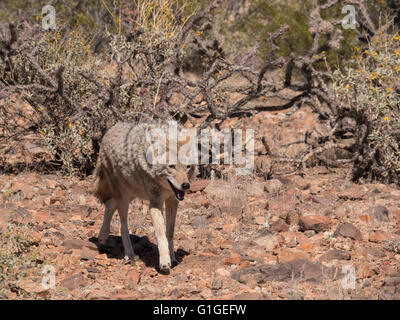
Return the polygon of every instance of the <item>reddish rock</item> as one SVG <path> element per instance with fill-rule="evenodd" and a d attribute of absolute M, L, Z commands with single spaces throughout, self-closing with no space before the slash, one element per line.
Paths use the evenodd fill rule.
<path fill-rule="evenodd" d="M 331 224 L 331 219 L 325 216 L 317 215 L 311 215 L 309 216 L 304 216 L 300 218 L 299 222 L 300 230 L 303 231 L 309 230 L 313 230 L 317 232 L 325 231 L 329 229 Z"/>
<path fill-rule="evenodd" d="M 7 205 L 8 204 L 0 204 L 0 231 L 6 230 L 9 218 L 11 214 L 12 207 Z"/>
<path fill-rule="evenodd" d="M 92 250 L 94 249 L 89 249 L 89 248 L 85 246 L 82 248 L 81 255 L 81 260 L 92 260 L 97 256 L 96 251 Z"/>
<path fill-rule="evenodd" d="M 138 284 L 140 281 L 140 277 L 141 275 L 137 270 L 133 269 L 128 272 L 127 281 L 132 284 Z"/>
<path fill-rule="evenodd" d="M 50 198 L 50 204 L 59 205 L 66 199 L 66 191 L 61 189 L 56 189 Z"/>
<path fill-rule="evenodd" d="M 223 260 L 225 265 L 235 265 L 240 264 L 240 263 L 242 260 L 239 254 L 235 254 L 227 258 L 224 258 Z"/>
<path fill-rule="evenodd" d="M 314 195 L 318 194 L 321 190 L 320 186 L 314 185 L 312 185 L 309 189 L 310 193 Z"/>
<path fill-rule="evenodd" d="M 4 217 L 0 216 L 0 232 L 4 232 L 2 231 L 6 230 L 7 226 L 7 221 Z"/>
<path fill-rule="evenodd" d="M 296 234 L 295 232 L 287 231 L 286 232 L 282 232 L 281 235 L 283 238 L 284 242 L 287 247 L 296 247 L 297 243 L 297 239 Z"/>
<path fill-rule="evenodd" d="M 185 252 L 189 253 L 193 253 L 195 250 L 195 245 L 193 241 L 187 240 L 180 240 L 179 243 L 178 249 L 183 250 Z"/>
<path fill-rule="evenodd" d="M 32 242 L 36 244 L 39 244 L 42 238 L 42 236 L 39 232 L 35 231 L 34 230 L 31 236 L 32 238 Z"/>
<path fill-rule="evenodd" d="M 295 196 L 282 193 L 282 194 L 275 198 L 268 201 L 268 205 L 270 213 L 271 212 L 277 212 L 280 216 L 280 214 L 284 214 L 285 218 L 287 216 L 287 212 L 292 211 L 294 207 L 295 209 L 297 202 L 298 204 L 298 200 Z"/>
<path fill-rule="evenodd" d="M 367 247 L 363 249 L 363 255 L 367 258 L 371 258 L 368 256 L 371 256 L 377 258 L 384 258 L 386 255 L 384 251 L 379 249 Z"/>
<path fill-rule="evenodd" d="M 394 216 L 396 220 L 397 224 L 397 227 L 400 228 L 400 209 L 399 209 L 395 211 Z"/>
<path fill-rule="evenodd" d="M 282 182 L 280 180 L 276 179 L 271 179 L 273 180 L 267 180 L 265 183 L 264 190 L 269 193 L 274 193 L 279 192 L 282 186 Z"/>
<path fill-rule="evenodd" d="M 302 259 L 309 259 L 310 257 L 308 253 L 302 250 L 291 248 L 282 248 L 278 250 L 277 249 L 278 259 L 279 263 L 283 263 L 295 260 Z"/>
<path fill-rule="evenodd" d="M 42 281 L 33 281 L 30 279 L 24 279 L 19 281 L 18 286 L 23 290 L 28 293 L 38 294 L 41 295 L 46 294 L 49 292 L 49 288 L 44 287 L 41 282 Z"/>
<path fill-rule="evenodd" d="M 311 244 L 314 242 L 308 238 L 304 233 L 300 232 L 296 232 L 295 235 L 296 233 L 296 239 L 299 245 Z"/>
<path fill-rule="evenodd" d="M 41 224 L 49 220 L 49 213 L 42 211 L 36 211 L 33 216 L 34 223 L 39 224 Z"/>
<path fill-rule="evenodd" d="M 89 249 L 98 251 L 96 250 L 98 250 L 97 246 L 93 243 L 89 241 L 78 239 L 68 239 L 64 241 L 62 245 L 68 249 L 80 249 L 84 247 L 86 247 Z"/>
<path fill-rule="evenodd" d="M 366 196 L 367 188 L 361 185 L 355 185 L 351 187 L 346 189 L 338 194 L 339 198 L 341 198 L 345 200 L 357 200 L 362 199 Z"/>
<path fill-rule="evenodd" d="M 326 197 L 313 195 L 312 194 L 311 199 L 313 202 L 318 203 L 322 205 L 327 206 L 331 204 L 332 202 L 332 200 Z"/>
<path fill-rule="evenodd" d="M 87 285 L 88 284 L 87 281 L 82 274 L 76 274 L 66 278 L 60 282 L 60 286 L 66 288 L 70 290 L 73 290 L 79 287 L 83 287 Z"/>
<path fill-rule="evenodd" d="M 299 244 L 298 248 L 300 249 L 308 252 L 314 250 L 315 244 L 311 242 L 309 243 L 305 243 Z"/>
<path fill-rule="evenodd" d="M 304 259 L 301 259 L 283 263 L 276 265 L 264 265 L 251 267 L 236 271 L 232 273 L 232 278 L 241 283 L 245 283 L 249 285 L 250 283 L 263 284 L 272 281 L 288 281 L 297 280 L 302 282 L 307 281 L 320 282 L 327 277 L 332 277 L 335 271 L 334 269 L 325 267 L 322 263 L 318 262 L 314 263 Z"/>
<path fill-rule="evenodd" d="M 360 221 L 364 222 L 369 224 L 372 223 L 373 219 L 370 214 L 367 214 L 359 216 Z"/>
<path fill-rule="evenodd" d="M 247 261 L 242 261 L 244 262 L 240 263 L 239 269 L 241 269 L 249 267 L 251 265 L 249 261 L 245 260 Z"/>
<path fill-rule="evenodd" d="M 281 219 L 280 219 L 275 222 L 271 224 L 270 229 L 271 231 L 280 232 L 284 232 L 289 230 L 289 225 L 286 223 Z"/>
<path fill-rule="evenodd" d="M 113 295 L 110 297 L 106 296 L 107 299 L 116 300 L 137 300 L 141 297 L 140 296 L 138 292 L 132 292 L 130 293 L 120 293 Z M 103 297 L 99 298 L 102 299 L 103 299 Z"/>
<path fill-rule="evenodd" d="M 260 216 L 256 217 L 255 216 L 254 221 L 259 225 L 264 225 L 265 223 L 265 218 Z"/>
<path fill-rule="evenodd" d="M 26 208 L 22 207 L 19 207 L 15 210 L 17 211 L 10 216 L 10 220 L 15 223 L 22 224 L 24 225 L 29 223 L 33 221 L 32 215 Z"/>
<path fill-rule="evenodd" d="M 30 188 L 24 191 L 24 198 L 28 200 L 32 200 L 36 194 L 34 190 L 32 189 L 34 188 Z"/>
<path fill-rule="evenodd" d="M 264 250 L 271 251 L 275 249 L 275 248 L 279 246 L 279 242 L 277 236 L 270 234 L 257 238 L 253 241 L 260 246 L 264 247 L 266 249 Z"/>
<path fill-rule="evenodd" d="M 373 232 L 369 235 L 369 241 L 372 242 L 378 243 L 386 241 L 388 238 L 388 237 L 387 233 L 383 231 L 378 230 Z"/>
<path fill-rule="evenodd" d="M 350 256 L 351 257 L 349 253 L 343 250 L 340 250 L 335 249 L 331 250 L 322 255 L 320 258 L 321 261 L 340 260 L 350 260 Z"/>
<path fill-rule="evenodd" d="M 354 240 L 362 241 L 362 235 L 359 229 L 357 228 L 353 225 L 349 223 L 343 223 L 337 228 L 333 236 L 336 237 L 340 236 L 344 237 L 348 237 Z"/>
<path fill-rule="evenodd" d="M 46 180 L 47 186 L 48 186 L 53 189 L 58 185 L 58 182 L 56 180 L 52 179 L 48 179 Z"/>
<path fill-rule="evenodd" d="M 370 278 L 371 277 L 375 276 L 375 273 L 372 268 L 369 264 L 365 263 L 365 264 L 360 265 L 357 270 L 357 274 L 360 279 Z"/>

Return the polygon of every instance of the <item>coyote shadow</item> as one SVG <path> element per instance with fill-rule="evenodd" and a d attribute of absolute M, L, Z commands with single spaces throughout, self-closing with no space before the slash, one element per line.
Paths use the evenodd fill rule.
<path fill-rule="evenodd" d="M 130 235 L 130 240 L 132 244 L 135 254 L 144 262 L 147 267 L 151 267 L 155 269 L 161 273 L 159 266 L 159 256 L 158 247 L 155 243 L 150 242 L 147 236 L 142 236 Z M 96 245 L 100 253 L 106 253 L 108 258 L 124 259 L 124 249 L 121 236 L 110 235 L 104 245 L 101 244 L 96 237 L 92 237 L 88 240 Z M 185 256 L 189 254 L 189 253 L 181 249 L 175 250 L 175 256 L 179 265 Z"/>

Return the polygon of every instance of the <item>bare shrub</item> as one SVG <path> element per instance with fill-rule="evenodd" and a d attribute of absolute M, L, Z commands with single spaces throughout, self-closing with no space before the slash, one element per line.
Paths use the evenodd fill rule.
<path fill-rule="evenodd" d="M 347 131 L 363 131 L 363 139 L 357 147 L 353 178 L 357 180 L 361 178 L 376 179 L 388 182 L 400 183 L 400 152 L 399 148 L 400 142 L 400 115 L 399 111 L 400 103 L 400 33 L 392 34 L 381 31 L 375 36 L 370 38 L 366 49 L 355 48 L 352 67 L 346 67 L 343 71 L 337 70 L 332 73 L 333 90 L 337 103 L 341 105 L 341 110 L 344 122 L 347 114 L 348 127 Z"/>
<path fill-rule="evenodd" d="M 299 54 L 293 52 L 287 57 L 282 56 L 280 46 L 288 40 L 289 26 L 285 25 L 266 33 L 263 43 L 268 50 L 262 54 L 266 58 L 260 61 L 259 50 L 260 42 L 256 42 L 251 50 L 228 56 L 218 38 L 213 13 L 223 0 L 210 1 L 202 8 L 185 7 L 182 1 L 155 0 L 151 1 L 139 0 L 112 7 L 108 0 L 104 3 L 111 25 L 106 24 L 92 40 L 81 30 L 71 30 L 69 26 L 60 24 L 57 30 L 45 32 L 38 26 L 23 20 L 17 24 L 0 24 L 0 111 L 2 115 L 0 138 L 18 140 L 28 133 L 36 132 L 46 145 L 53 164 L 66 172 L 87 174 L 92 171 L 98 151 L 98 142 L 109 127 L 119 120 L 141 120 L 145 118 L 175 119 L 188 126 L 220 128 L 228 119 L 251 117 L 261 111 L 287 111 L 280 123 L 287 121 L 290 116 L 305 105 L 309 105 L 326 126 L 325 132 L 307 132 L 304 138 L 299 138 L 307 147 L 296 159 L 285 158 L 269 148 L 264 137 L 259 137 L 266 150 L 258 155 L 273 159 L 267 172 L 258 172 L 268 178 L 272 177 L 274 165 L 278 162 L 288 162 L 300 167 L 316 163 L 333 166 L 354 163 L 354 179 L 358 179 L 370 169 L 378 152 L 384 152 L 384 166 L 394 165 L 398 162 L 395 148 L 396 133 L 390 133 L 390 140 L 381 131 L 391 122 L 384 120 L 380 127 L 370 121 L 374 111 L 364 112 L 368 105 L 352 107 L 355 97 L 346 96 L 351 90 L 340 91 L 340 85 L 352 85 L 330 71 L 329 56 L 340 49 L 346 37 L 341 27 L 341 19 L 331 18 L 329 12 L 340 5 L 340 0 L 332 0 L 309 8 L 308 27 L 310 45 Z M 370 17 L 366 1 L 350 1 L 359 9 L 357 38 L 361 43 L 370 37 L 390 32 L 391 20 L 380 28 L 375 26 L 375 20 Z M 32 113 L 10 111 L 11 100 L 16 95 L 29 104 Z M 191 60 L 200 66 L 201 73 L 192 78 L 186 71 Z M 395 87 L 392 92 L 385 95 L 386 103 L 395 106 Z M 397 171 L 395 167 L 392 171 L 377 169 L 368 176 L 374 177 L 386 171 L 390 177 Z M 380 110 L 379 117 L 392 119 L 396 114 Z M 384 140 L 385 148 L 379 151 L 373 149 Z M 277 103 L 262 104 L 260 97 Z M 351 76 L 354 82 L 362 82 L 360 77 Z M 381 82 L 377 93 L 387 88 Z M 335 157 L 326 157 L 330 151 Z M 378 160 L 375 167 L 383 166 Z M 334 91 L 329 88 L 332 80 Z M 344 156 L 340 156 L 340 151 L 345 151 Z"/>

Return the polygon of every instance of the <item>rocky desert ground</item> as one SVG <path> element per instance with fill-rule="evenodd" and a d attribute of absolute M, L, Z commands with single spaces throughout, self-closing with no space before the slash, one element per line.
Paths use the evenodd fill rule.
<path fill-rule="evenodd" d="M 9 172 L 0 176 L 0 262 L 3 271 L 0 286 L 0 298 L 9 299 L 258 299 L 400 299 L 400 293 L 400 190 L 397 186 L 377 183 L 355 184 L 349 180 L 350 167 L 331 169 L 320 166 L 294 171 L 289 163 L 286 170 L 276 171 L 270 180 L 259 176 L 232 176 L 227 179 L 199 179 L 191 184 L 191 191 L 179 206 L 175 237 L 175 248 L 179 263 L 167 275 L 157 270 L 158 252 L 151 219 L 147 212 L 147 204 L 137 201 L 131 204 L 129 222 L 132 242 L 141 259 L 135 263 L 124 261 L 118 214 L 114 216 L 107 246 L 100 246 L 96 238 L 102 222 L 103 208 L 91 194 L 91 176 L 83 179 L 62 175 L 56 172 L 46 174 L 32 170 L 21 170 L 17 173 Z M 253 127 L 274 146 L 273 131 L 278 129 L 281 143 L 295 147 L 300 135 L 318 127 L 315 114 L 305 107 L 292 115 L 290 122 L 283 122 L 284 116 L 282 112 L 261 113 L 244 123 L 243 127 Z M 2 141 L 2 148 L 8 147 L 8 142 Z M 16 155 L 10 154 L 10 159 L 15 159 Z"/>

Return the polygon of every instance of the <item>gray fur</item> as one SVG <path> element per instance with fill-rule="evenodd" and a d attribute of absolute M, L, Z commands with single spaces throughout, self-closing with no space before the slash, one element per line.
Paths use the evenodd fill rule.
<path fill-rule="evenodd" d="M 133 198 L 139 198 L 150 201 L 149 210 L 153 220 L 160 256 L 160 269 L 168 269 L 176 261 L 173 246 L 173 237 L 176 214 L 178 206 L 178 197 L 188 188 L 189 178 L 188 174 L 193 173 L 193 168 L 179 163 L 172 167 L 165 164 L 149 164 L 146 158 L 146 152 L 150 144 L 146 138 L 146 130 L 157 128 L 164 130 L 168 136 L 168 123 L 159 121 L 136 124 L 132 123 L 120 122 L 115 125 L 105 134 L 101 143 L 98 161 L 94 174 L 93 190 L 96 197 L 106 205 L 103 224 L 99 234 L 99 239 L 103 244 L 109 235 L 111 218 L 117 209 L 121 220 L 121 233 L 126 256 L 130 258 L 136 258 L 129 237 L 127 219 L 129 204 Z M 165 226 L 162 212 L 165 203 L 166 213 L 166 226 Z M 182 127 L 178 126 L 178 136 Z"/>

